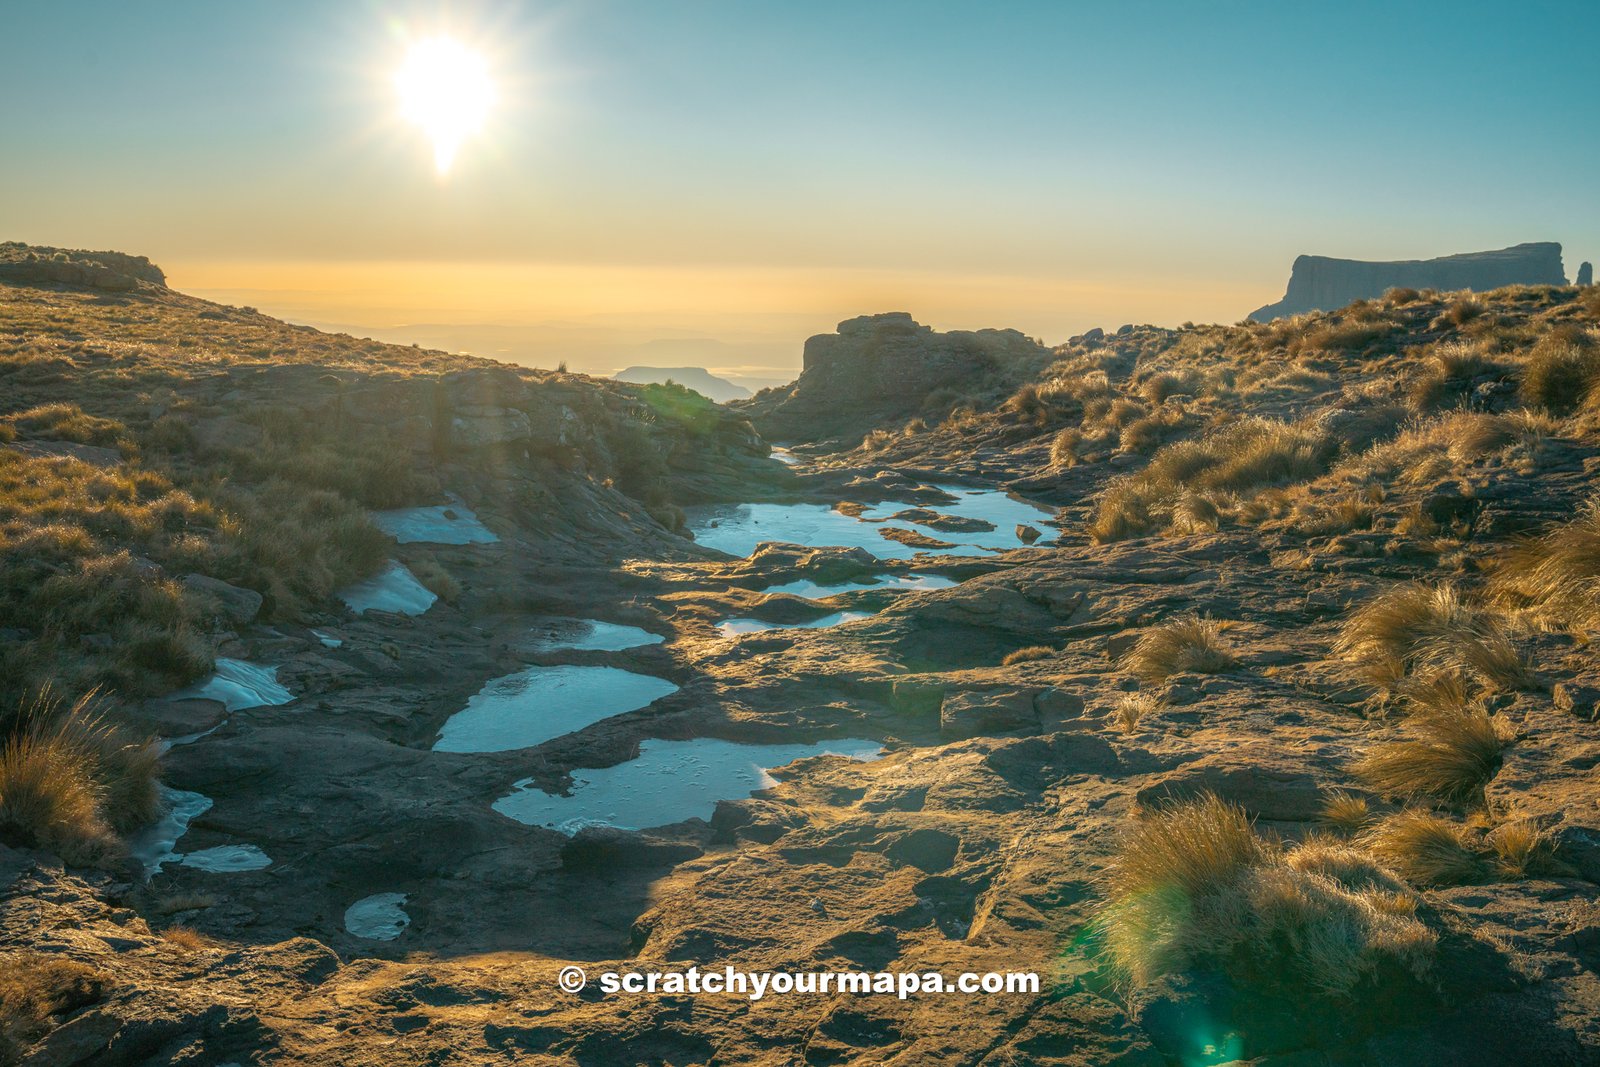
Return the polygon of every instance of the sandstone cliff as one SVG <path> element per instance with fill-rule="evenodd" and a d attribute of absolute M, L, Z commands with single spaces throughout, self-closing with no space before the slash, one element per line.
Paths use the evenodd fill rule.
<path fill-rule="evenodd" d="M 1452 255 L 1434 259 L 1384 262 L 1351 260 L 1305 255 L 1296 258 L 1284 299 L 1251 312 L 1249 319 L 1262 322 L 1315 310 L 1332 310 L 1358 299 L 1374 298 L 1395 287 L 1422 289 L 1484 291 L 1517 284 L 1566 284 L 1559 242 L 1532 242 L 1498 250 Z"/>
<path fill-rule="evenodd" d="M 759 394 L 746 407 L 762 435 L 776 440 L 844 438 L 858 439 L 874 428 L 891 427 L 919 414 L 944 415 L 955 398 L 971 399 L 996 386 L 1009 387 L 1040 369 L 1050 359 L 1049 351 L 1016 330 L 994 330 L 937 332 L 902 311 L 854 318 L 840 323 L 837 333 L 813 336 L 805 344 L 801 376 L 791 385 Z"/>

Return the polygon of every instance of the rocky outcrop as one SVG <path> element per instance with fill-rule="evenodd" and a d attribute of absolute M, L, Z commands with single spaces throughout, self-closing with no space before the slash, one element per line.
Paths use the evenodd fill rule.
<path fill-rule="evenodd" d="M 1593 284 L 1593 264 L 1585 260 L 1580 266 L 1577 272 L 1576 280 L 1575 284 L 1579 286 L 1589 286 Z"/>
<path fill-rule="evenodd" d="M 776 440 L 858 439 L 873 429 L 893 425 L 923 413 L 943 415 L 949 404 L 940 399 L 986 393 L 993 387 L 1012 384 L 1046 364 L 1050 358 L 1047 350 L 1016 330 L 994 330 L 937 332 L 902 312 L 857 317 L 840 323 L 837 333 L 813 336 L 805 344 L 801 377 L 785 388 L 764 392 L 744 406 L 763 435 Z"/>
<path fill-rule="evenodd" d="M 1249 319 L 1262 322 L 1315 310 L 1332 310 L 1359 299 L 1376 298 L 1394 286 L 1419 289 L 1487 291 L 1509 285 L 1566 284 L 1559 242 L 1533 242 L 1498 250 L 1452 255 L 1429 260 L 1391 261 L 1364 261 L 1305 255 L 1296 258 L 1284 299 L 1251 312 Z"/>
<path fill-rule="evenodd" d="M 147 258 L 111 251 L 72 250 L 28 245 L 18 242 L 0 243 L 0 282 L 21 283 L 51 283 L 121 291 L 131 290 L 142 282 L 164 287 L 166 283 L 165 274 Z"/>

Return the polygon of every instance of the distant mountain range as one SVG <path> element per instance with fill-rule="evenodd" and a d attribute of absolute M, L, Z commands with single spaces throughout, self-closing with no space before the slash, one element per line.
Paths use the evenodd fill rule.
<path fill-rule="evenodd" d="M 618 381 L 641 384 L 673 382 L 691 389 L 714 401 L 721 403 L 750 397 L 753 393 L 747 388 L 711 374 L 703 367 L 665 367 L 631 366 L 612 375 Z"/>

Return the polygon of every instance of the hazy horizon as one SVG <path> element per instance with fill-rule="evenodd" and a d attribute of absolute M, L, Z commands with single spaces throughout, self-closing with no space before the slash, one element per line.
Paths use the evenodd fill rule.
<path fill-rule="evenodd" d="M 605 374 L 654 349 L 705 340 L 707 369 L 766 379 L 794 373 L 804 339 L 854 315 L 901 309 L 940 329 L 1012 327 L 1055 344 L 1092 326 L 1234 320 L 1281 295 L 1296 254 L 1408 260 L 1548 239 L 1563 243 L 1568 276 L 1600 249 L 1600 222 L 1589 207 L 1600 150 L 1582 131 L 1592 9 L 1560 4 L 1528 5 L 1512 20 L 1475 5 L 1350 5 L 1335 11 L 1141 4 L 1104 9 L 1021 2 L 995 11 L 909 3 L 778 5 L 695 2 L 666 6 L 618 1 L 582 4 L 165 5 L 163 18 L 115 3 L 11 8 L 0 23 L 22 48 L 0 72 L 0 110 L 11 149 L 0 190 L 0 238 L 143 253 L 166 269 L 175 287 L 303 322 Z M 482 130 L 463 138 L 448 176 L 437 176 L 428 146 L 397 115 L 393 78 L 410 42 L 447 32 L 483 52 L 495 94 Z"/>

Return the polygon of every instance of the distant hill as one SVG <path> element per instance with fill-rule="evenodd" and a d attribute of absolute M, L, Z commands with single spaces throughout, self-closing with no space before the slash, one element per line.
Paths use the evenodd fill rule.
<path fill-rule="evenodd" d="M 1535 242 L 1498 250 L 1460 254 L 1425 260 L 1379 262 L 1339 259 L 1304 254 L 1295 260 L 1284 299 L 1251 312 L 1249 319 L 1262 322 L 1316 310 L 1335 310 L 1355 300 L 1377 298 L 1391 288 L 1450 291 L 1461 290 L 1487 291 L 1510 285 L 1566 285 L 1559 242 Z"/>
<path fill-rule="evenodd" d="M 636 384 L 664 383 L 669 380 L 693 390 L 718 403 L 748 398 L 752 395 L 751 390 L 710 374 L 706 369 L 699 367 L 676 367 L 670 368 L 639 366 L 631 366 L 611 376 L 616 380 Z"/>

